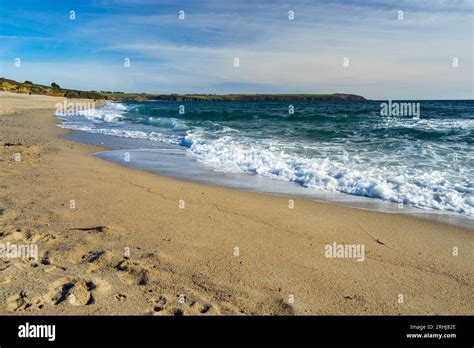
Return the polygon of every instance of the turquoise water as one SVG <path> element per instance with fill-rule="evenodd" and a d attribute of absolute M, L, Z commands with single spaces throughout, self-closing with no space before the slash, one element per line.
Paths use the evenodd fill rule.
<path fill-rule="evenodd" d="M 217 172 L 247 173 L 277 180 L 290 181 L 302 186 L 401 203 L 424 209 L 449 211 L 474 218 L 474 186 L 473 181 L 474 151 L 474 101 L 419 101 L 420 115 L 381 116 L 381 101 L 355 102 L 202 102 L 110 103 L 99 109 L 57 115 L 64 120 L 62 127 L 95 133 L 150 140 L 181 146 L 188 154 Z M 290 103 L 294 109 L 294 114 L 289 113 Z"/>

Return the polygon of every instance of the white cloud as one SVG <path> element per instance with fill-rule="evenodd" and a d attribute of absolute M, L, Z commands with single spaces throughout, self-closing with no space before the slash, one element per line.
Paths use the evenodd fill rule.
<path fill-rule="evenodd" d="M 176 14 L 154 12 L 98 17 L 71 34 L 81 45 L 88 44 L 80 38 L 90 39 L 92 52 L 98 57 L 108 57 L 95 62 L 90 59 L 79 64 L 49 64 L 43 61 L 28 73 L 69 82 L 71 87 L 146 91 L 153 92 L 223 92 L 218 87 L 223 84 L 255 85 L 253 92 L 287 91 L 292 92 L 343 92 L 361 94 L 370 98 L 472 98 L 472 14 L 470 1 L 439 1 L 430 2 L 430 7 L 408 1 L 400 1 L 380 6 L 359 4 L 299 2 L 289 5 L 281 1 L 266 7 L 243 1 L 227 6 L 220 2 L 206 3 L 199 9 L 189 9 L 185 22 L 179 22 Z M 120 67 L 121 57 L 131 57 L 133 66 L 127 71 Z M 105 1 L 97 6 L 125 6 L 123 2 Z M 296 19 L 290 22 L 286 17 L 288 8 L 296 10 Z M 454 56 L 460 58 L 460 68 L 452 68 L 451 61 Z M 404 10 L 405 19 L 400 22 L 397 18 L 398 9 Z M 233 57 L 240 58 L 240 68 L 233 68 Z M 349 58 L 350 68 L 344 68 L 341 61 L 345 57 Z M 193 39 L 179 38 L 180 30 Z M 139 0 L 140 5 L 145 6 L 150 2 Z M 17 77 L 17 71 L 9 71 Z"/>

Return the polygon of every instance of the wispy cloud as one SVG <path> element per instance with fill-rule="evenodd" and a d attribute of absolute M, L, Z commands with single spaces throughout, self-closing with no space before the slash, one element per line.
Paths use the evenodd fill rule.
<path fill-rule="evenodd" d="M 35 23 L 48 12 L 62 19 L 45 19 L 53 28 L 39 30 L 36 26 L 20 28 L 9 23 L 0 25 L 6 48 L 0 56 L 2 63 L 1 75 L 24 76 L 20 69 L 12 67 L 14 57 L 21 55 L 29 63 L 31 78 L 45 79 L 58 73 L 65 83 L 82 88 L 156 92 L 211 92 L 218 93 L 241 92 L 342 92 L 362 94 L 370 98 L 473 98 L 472 75 L 472 3 L 468 1 L 430 1 L 430 6 L 410 1 L 336 1 L 332 2 L 298 1 L 289 4 L 285 1 L 262 2 L 192 1 L 178 7 L 173 1 L 119 0 L 103 0 L 77 7 L 77 21 L 70 21 L 64 14 L 74 3 L 64 6 L 59 13 L 53 2 L 40 8 L 41 16 L 34 15 Z M 131 58 L 131 68 L 123 67 L 123 58 Z M 184 9 L 186 17 L 184 21 L 178 19 L 179 9 Z M 288 20 L 288 10 L 295 10 L 295 20 Z M 459 58 L 459 68 L 452 67 L 453 57 Z M 237 69 L 233 64 L 235 56 L 239 58 L 240 65 Z M 343 58 L 349 58 L 349 67 L 343 67 Z M 403 20 L 398 19 L 399 11 L 403 11 Z M 25 17 L 33 10 L 24 9 Z"/>

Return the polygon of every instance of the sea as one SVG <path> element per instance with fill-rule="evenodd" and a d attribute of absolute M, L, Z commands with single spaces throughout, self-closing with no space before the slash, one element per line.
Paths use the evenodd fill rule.
<path fill-rule="evenodd" d="M 419 214 L 433 213 L 445 220 L 447 216 L 461 219 L 471 227 L 474 216 L 474 100 L 428 101 L 278 101 L 126 102 L 110 102 L 99 108 L 56 113 L 62 121 L 60 127 L 75 130 L 69 137 L 75 140 L 106 146 L 110 149 L 95 155 L 126 165 L 182 179 L 276 194 L 298 195 L 337 202 L 378 210 Z"/>

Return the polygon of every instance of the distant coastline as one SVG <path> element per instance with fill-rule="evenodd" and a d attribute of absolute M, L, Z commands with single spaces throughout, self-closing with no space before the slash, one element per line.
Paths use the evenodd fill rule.
<path fill-rule="evenodd" d="M 155 101 L 181 101 L 185 102 L 192 101 L 362 101 L 367 100 L 365 97 L 353 94 L 334 93 L 332 94 L 229 94 L 225 95 L 207 94 L 160 94 L 138 93 L 128 93 L 113 91 L 85 91 L 69 89 L 65 89 L 54 83 L 50 86 L 32 83 L 31 81 L 20 82 L 4 78 L 0 78 L 0 91 L 56 96 L 71 98 L 98 99 L 116 101 L 138 102 Z"/>

